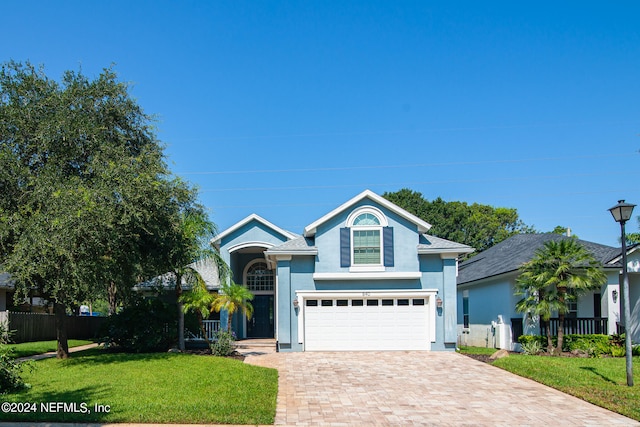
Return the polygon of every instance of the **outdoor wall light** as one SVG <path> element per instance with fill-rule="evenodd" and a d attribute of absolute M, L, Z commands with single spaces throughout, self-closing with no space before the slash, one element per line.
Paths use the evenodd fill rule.
<path fill-rule="evenodd" d="M 614 303 L 617 303 L 618 297 L 618 292 L 617 290 L 613 290 L 612 293 L 612 298 Z"/>
<path fill-rule="evenodd" d="M 443 300 L 439 297 L 437 297 L 436 300 L 436 307 L 438 308 L 442 308 L 443 306 Z"/>
<path fill-rule="evenodd" d="M 299 307 L 299 303 L 297 298 L 293 300 L 293 306 L 294 308 L 298 308 Z"/>

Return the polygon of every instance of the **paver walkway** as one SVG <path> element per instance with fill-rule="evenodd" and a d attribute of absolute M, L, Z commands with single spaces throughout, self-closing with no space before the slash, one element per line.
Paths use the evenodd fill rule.
<path fill-rule="evenodd" d="M 379 426 L 383 425 L 528 426 L 556 425 L 573 426 L 617 426 L 640 425 L 640 423 L 545 386 L 459 354 L 450 352 L 330 352 L 274 353 L 248 356 L 244 362 L 279 369 L 279 389 L 275 425 L 314 425 L 337 426 L 358 425 Z"/>

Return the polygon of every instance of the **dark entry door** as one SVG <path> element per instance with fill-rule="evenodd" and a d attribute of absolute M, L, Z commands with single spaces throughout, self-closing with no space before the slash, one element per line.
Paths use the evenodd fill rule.
<path fill-rule="evenodd" d="M 253 317 L 247 321 L 247 338 L 274 338 L 274 295 L 256 295 L 251 302 L 254 309 Z"/>

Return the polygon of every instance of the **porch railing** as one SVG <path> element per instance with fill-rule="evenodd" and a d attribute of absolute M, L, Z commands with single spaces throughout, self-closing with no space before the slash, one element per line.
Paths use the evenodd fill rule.
<path fill-rule="evenodd" d="M 203 323 L 204 329 L 207 335 L 208 341 L 213 341 L 215 337 L 216 332 L 220 331 L 220 320 L 204 320 Z M 194 341 L 204 340 L 204 338 L 201 331 L 198 331 L 198 334 L 192 334 L 194 333 L 189 334 L 187 339 Z"/>
<path fill-rule="evenodd" d="M 564 318 L 563 333 L 566 334 L 608 334 L 608 319 L 603 317 L 596 317 L 594 318 Z M 557 336 L 559 318 L 550 318 L 550 325 L 552 336 Z M 546 331 L 543 322 L 541 322 L 541 335 L 546 335 Z"/>

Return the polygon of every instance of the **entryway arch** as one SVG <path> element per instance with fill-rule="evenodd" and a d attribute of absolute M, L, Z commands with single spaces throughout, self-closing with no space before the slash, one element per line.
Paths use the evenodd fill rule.
<path fill-rule="evenodd" d="M 252 302 L 254 312 L 251 319 L 246 320 L 246 326 L 247 338 L 273 338 L 275 327 L 275 272 L 269 269 L 265 258 L 257 258 L 247 263 L 243 273 L 243 283 L 254 295 Z"/>

